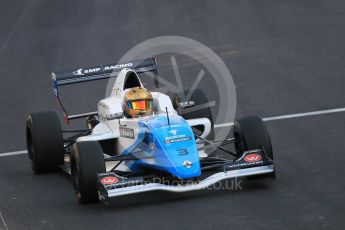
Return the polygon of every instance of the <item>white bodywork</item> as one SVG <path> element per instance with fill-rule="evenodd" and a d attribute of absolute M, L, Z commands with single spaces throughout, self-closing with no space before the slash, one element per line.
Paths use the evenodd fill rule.
<path fill-rule="evenodd" d="M 102 100 L 98 104 L 98 116 L 100 123 L 93 128 L 91 135 L 80 137 L 76 140 L 77 142 L 86 141 L 96 141 L 110 139 L 117 139 L 116 150 L 117 154 L 122 153 L 124 149 L 133 144 L 137 138 L 139 130 L 138 126 L 138 122 L 146 117 L 124 118 L 118 119 L 114 119 L 115 115 L 123 114 L 124 93 L 130 88 L 126 88 L 126 81 L 133 81 L 133 78 L 137 78 L 136 86 L 144 87 L 143 86 L 137 74 L 133 70 L 125 68 L 120 72 L 113 87 L 111 96 Z M 154 114 L 166 113 L 166 108 L 170 117 L 177 115 L 177 111 L 175 111 L 169 96 L 158 92 L 151 92 L 153 97 L 154 109 Z M 209 119 L 205 118 L 200 118 L 187 120 L 187 121 L 190 126 L 203 125 L 204 129 L 202 136 L 204 138 L 208 136 L 211 130 L 211 123 Z M 134 130 L 134 138 L 120 138 L 120 125 L 123 127 L 129 128 Z M 199 152 L 199 157 L 206 157 L 205 153 L 203 151 Z"/>

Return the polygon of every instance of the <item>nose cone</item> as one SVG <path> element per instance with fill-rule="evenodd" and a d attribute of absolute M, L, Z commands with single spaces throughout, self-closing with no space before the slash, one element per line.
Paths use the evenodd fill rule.
<path fill-rule="evenodd" d="M 178 178 L 185 179 L 192 178 L 200 176 L 201 172 L 200 168 L 200 164 L 199 160 L 193 162 L 192 159 L 189 159 L 181 161 L 175 162 L 174 163 L 175 167 L 170 169 L 171 174 L 177 177 Z"/>
<path fill-rule="evenodd" d="M 157 147 L 155 158 L 155 164 L 160 170 L 168 172 L 178 178 L 185 179 L 196 177 L 200 176 L 201 172 L 198 152 L 193 132 L 187 122 L 182 118 L 178 116 L 170 117 L 170 125 L 164 120 L 167 117 L 163 116 L 158 120 L 160 125 L 156 124 L 151 124 L 150 128 L 155 138 L 155 143 Z"/>
<path fill-rule="evenodd" d="M 200 176 L 201 172 L 199 158 L 197 150 L 195 146 L 183 146 L 183 148 L 176 149 L 174 150 L 166 148 L 165 149 L 163 144 L 163 148 L 157 151 L 156 157 L 155 161 L 157 166 L 162 170 L 168 172 L 178 178 L 185 179 L 196 177 Z"/>

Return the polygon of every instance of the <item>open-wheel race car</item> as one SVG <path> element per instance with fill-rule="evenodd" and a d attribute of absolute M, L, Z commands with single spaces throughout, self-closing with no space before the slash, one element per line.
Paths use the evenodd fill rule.
<path fill-rule="evenodd" d="M 147 72 L 153 73 L 157 85 L 157 66 L 155 58 L 148 59 L 113 65 L 105 65 L 68 71 L 58 72 L 52 74 L 56 98 L 63 111 L 66 124 L 72 119 L 86 119 L 86 128 L 76 130 L 62 130 L 58 115 L 54 112 L 45 112 L 33 113 L 28 116 L 26 130 L 28 154 L 32 162 L 33 171 L 38 174 L 56 171 L 59 167 L 70 174 L 79 202 L 86 203 L 101 201 L 107 204 L 110 198 L 137 193 L 159 190 L 173 192 L 184 192 L 203 189 L 223 180 L 238 177 L 261 176 L 275 177 L 272 148 L 269 134 L 261 118 L 257 116 L 251 116 L 236 120 L 233 129 L 233 137 L 223 140 L 214 140 L 214 128 L 210 108 L 205 108 L 196 112 L 188 112 L 189 107 L 207 102 L 207 98 L 200 90 L 196 90 L 190 101 L 183 101 L 176 95 L 172 100 L 168 95 L 158 92 L 151 92 L 144 87 L 138 75 Z M 97 111 L 80 114 L 68 115 L 60 100 L 59 86 L 108 78 L 116 78 L 111 95 L 99 101 Z M 218 151 L 222 151 L 232 157 L 220 157 L 214 154 Z M 235 151 L 231 151 L 225 145 L 234 144 Z M 208 151 L 215 148 L 217 151 Z"/>

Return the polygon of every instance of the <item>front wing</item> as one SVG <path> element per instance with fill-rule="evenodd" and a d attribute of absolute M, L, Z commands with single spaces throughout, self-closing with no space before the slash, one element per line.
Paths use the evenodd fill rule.
<path fill-rule="evenodd" d="M 244 154 L 235 161 L 226 163 L 222 166 L 222 170 L 211 175 L 202 180 L 191 183 L 174 185 L 152 182 L 148 182 L 142 177 L 135 177 L 129 178 L 121 177 L 112 172 L 98 174 L 98 188 L 99 198 L 101 201 L 106 203 L 109 198 L 151 191 L 163 191 L 179 193 L 183 192 L 187 192 L 204 189 L 218 182 L 228 179 L 239 177 L 243 177 L 264 174 L 273 174 L 275 170 L 272 159 L 268 158 L 262 150 L 253 150 L 242 153 Z"/>

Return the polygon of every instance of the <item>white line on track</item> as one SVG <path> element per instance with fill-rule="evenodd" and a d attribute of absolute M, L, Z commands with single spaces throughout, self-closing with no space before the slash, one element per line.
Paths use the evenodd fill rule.
<path fill-rule="evenodd" d="M 12 156 L 17 155 L 27 154 L 27 150 L 24 150 L 20 151 L 16 151 L 12 152 L 2 153 L 1 152 L 0 157 Z"/>
<path fill-rule="evenodd" d="M 326 114 L 337 113 L 341 112 L 345 112 L 345 108 L 335 108 L 337 109 L 323 110 L 310 112 L 293 114 L 286 115 L 276 116 L 271 117 L 263 118 L 264 121 L 270 121 L 287 119 L 304 117 L 311 116 L 321 115 Z M 12 156 L 17 155 L 27 154 L 27 150 L 23 150 L 21 151 L 17 151 L 4 153 L 0 153 L 0 157 Z M 232 126 L 233 126 L 233 122 L 230 123 L 216 124 L 215 123 L 214 127 L 217 128 Z"/>
<path fill-rule="evenodd" d="M 5 229 L 6 230 L 8 230 L 8 228 L 5 221 L 1 212 L 0 211 L 0 216 L 3 223 L 3 225 Z"/>
<path fill-rule="evenodd" d="M 345 112 L 345 108 L 336 108 L 338 109 L 334 109 L 317 111 L 303 113 L 291 114 L 287 115 L 275 116 L 271 117 L 263 118 L 264 121 L 270 121 L 287 119 L 304 117 L 311 116 L 321 115 L 326 114 L 337 113 L 341 112 Z M 230 123 L 216 124 L 215 123 L 214 128 L 218 128 L 223 127 L 233 126 L 234 123 L 232 122 Z"/>

